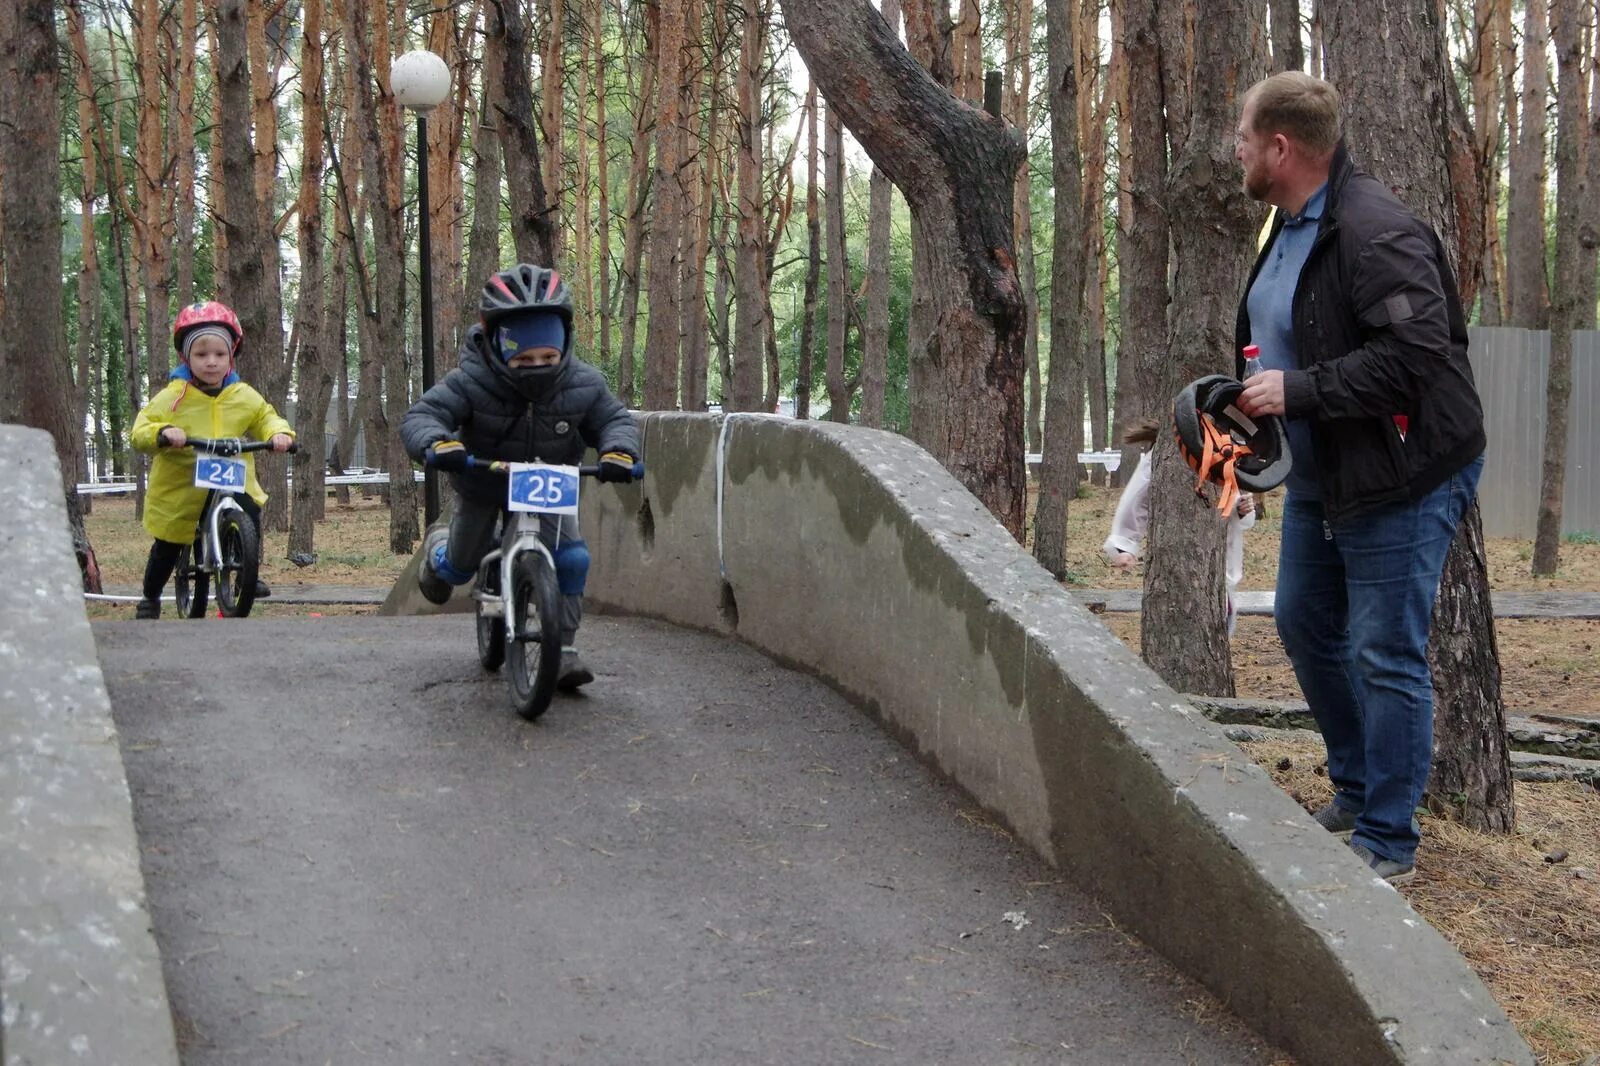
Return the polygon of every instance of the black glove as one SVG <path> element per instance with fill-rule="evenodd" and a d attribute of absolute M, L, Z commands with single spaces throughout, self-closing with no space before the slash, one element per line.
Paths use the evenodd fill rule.
<path fill-rule="evenodd" d="M 595 477 L 604 482 L 625 483 L 634 481 L 634 468 L 636 460 L 631 454 L 615 451 L 603 454 Z"/>
<path fill-rule="evenodd" d="M 465 472 L 468 468 L 468 454 L 463 443 L 453 440 L 443 440 L 430 445 L 425 449 L 424 458 L 426 464 L 438 470 L 450 472 Z"/>

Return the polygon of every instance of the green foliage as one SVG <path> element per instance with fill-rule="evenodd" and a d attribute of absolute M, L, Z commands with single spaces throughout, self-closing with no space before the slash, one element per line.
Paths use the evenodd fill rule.
<path fill-rule="evenodd" d="M 1578 545 L 1595 545 L 1600 544 L 1600 534 L 1592 530 L 1577 530 L 1566 534 L 1562 539 L 1567 543 Z"/>

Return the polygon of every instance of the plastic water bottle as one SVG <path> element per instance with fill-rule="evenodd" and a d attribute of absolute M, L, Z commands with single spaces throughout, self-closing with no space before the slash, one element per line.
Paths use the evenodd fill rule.
<path fill-rule="evenodd" d="M 1259 346 L 1252 344 L 1244 347 L 1242 351 L 1244 362 L 1244 381 L 1249 379 L 1262 371 Z"/>

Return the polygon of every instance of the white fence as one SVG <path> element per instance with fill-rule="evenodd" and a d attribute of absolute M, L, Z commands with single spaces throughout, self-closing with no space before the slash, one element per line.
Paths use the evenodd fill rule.
<path fill-rule="evenodd" d="M 76 489 L 79 495 L 114 495 L 132 493 L 137 489 L 134 480 L 127 476 L 116 476 L 111 478 L 77 484 Z M 324 477 L 325 486 L 330 488 L 342 485 L 365 485 L 388 484 L 389 474 L 385 471 L 359 471 L 340 475 L 328 475 Z M 424 473 L 419 470 L 413 472 L 414 481 L 424 482 Z M 292 473 L 288 480 L 293 485 Z"/>
<path fill-rule="evenodd" d="M 1471 328 L 1470 358 L 1484 407 L 1488 448 L 1480 492 L 1480 504 L 1486 536 L 1529 538 L 1534 535 L 1539 501 L 1543 445 L 1547 413 L 1546 388 L 1549 360 L 1549 332 L 1507 327 Z M 1575 334 L 1562 533 L 1600 532 L 1600 427 L 1595 416 L 1600 410 L 1600 332 L 1586 331 Z"/>

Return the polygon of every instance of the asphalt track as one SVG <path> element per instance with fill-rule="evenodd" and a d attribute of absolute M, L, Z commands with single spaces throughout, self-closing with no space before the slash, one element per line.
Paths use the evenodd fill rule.
<path fill-rule="evenodd" d="M 598 681 L 530 726 L 509 712 L 503 680 L 477 666 L 468 617 L 423 619 L 347 618 L 95 624 L 94 630 L 120 733 L 153 915 L 185 1063 L 1094 1063 L 1270 1063 L 1274 1052 L 1075 891 L 836 692 L 735 642 L 638 619 L 591 618 L 580 640 Z"/>

